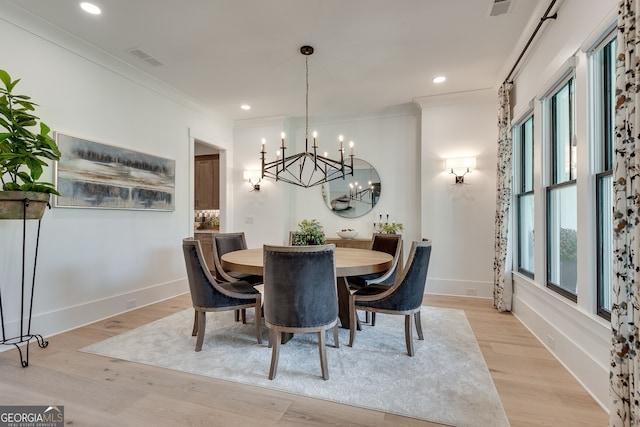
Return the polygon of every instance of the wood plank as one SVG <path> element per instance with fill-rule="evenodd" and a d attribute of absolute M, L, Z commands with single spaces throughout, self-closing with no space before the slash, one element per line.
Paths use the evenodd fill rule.
<path fill-rule="evenodd" d="M 0 400 L 5 404 L 64 404 L 67 424 L 99 426 L 126 425 L 202 425 L 319 426 L 324 425 L 381 427 L 410 426 L 433 427 L 437 424 L 310 398 L 79 352 L 78 349 L 190 307 L 190 296 L 185 294 L 175 298 L 145 307 L 50 338 L 49 348 L 43 349 L 33 346 L 30 351 L 30 366 L 24 369 L 20 367 L 16 349 L 0 353 L 0 368 L 3 378 L 0 384 Z M 512 427 L 547 426 L 579 427 L 602 426 L 607 424 L 608 416 L 562 366 L 513 315 L 495 312 L 490 300 L 429 295 L 424 298 L 426 305 L 464 310 L 476 337 Z M 385 391 L 371 389 L 372 394 Z"/>

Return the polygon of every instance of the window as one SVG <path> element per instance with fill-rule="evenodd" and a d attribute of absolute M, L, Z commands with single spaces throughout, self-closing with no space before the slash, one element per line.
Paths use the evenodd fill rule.
<path fill-rule="evenodd" d="M 532 278 L 534 277 L 534 203 L 533 176 L 533 115 L 530 115 L 514 127 L 513 135 L 515 150 L 517 156 L 516 175 L 517 221 L 518 247 L 518 271 Z"/>
<path fill-rule="evenodd" d="M 571 74 L 560 83 L 546 100 L 547 124 L 547 133 L 549 144 L 549 184 L 546 189 L 547 201 L 546 209 L 547 213 L 547 248 L 546 252 L 547 264 L 547 287 L 577 302 L 577 200 L 576 177 L 576 148 L 574 110 L 574 78 Z"/>
<path fill-rule="evenodd" d="M 596 183 L 595 192 L 597 219 L 596 229 L 597 243 L 596 247 L 597 255 L 597 313 L 610 321 L 612 264 L 612 242 L 613 236 L 612 223 L 613 201 L 612 197 L 613 179 L 613 153 L 615 125 L 615 85 L 616 73 L 615 68 L 616 40 L 614 31 L 599 44 L 594 51 L 591 60 L 594 89 L 594 144 Z"/>

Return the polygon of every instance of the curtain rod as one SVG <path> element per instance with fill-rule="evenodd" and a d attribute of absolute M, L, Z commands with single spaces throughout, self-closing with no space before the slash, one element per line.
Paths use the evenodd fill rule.
<path fill-rule="evenodd" d="M 504 83 L 512 83 L 512 81 L 509 81 L 516 68 L 538 32 L 544 22 L 548 19 L 557 19 L 557 12 L 552 15 L 549 15 L 550 12 L 557 0 L 552 0 L 536 27 L 516 61 L 512 68 L 505 79 Z"/>

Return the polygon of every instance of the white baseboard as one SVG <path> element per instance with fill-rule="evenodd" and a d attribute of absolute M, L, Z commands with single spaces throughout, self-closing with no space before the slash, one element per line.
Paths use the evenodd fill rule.
<path fill-rule="evenodd" d="M 545 295 L 545 290 L 541 290 L 525 285 L 517 285 L 513 303 L 513 314 L 547 349 L 581 385 L 605 411 L 609 414 L 609 371 L 607 363 L 608 359 L 609 342 L 608 331 L 596 320 L 576 310 L 568 310 L 564 301 L 559 301 L 566 307 L 557 307 L 556 297 Z"/>
<path fill-rule="evenodd" d="M 52 336 L 71 330 L 144 306 L 156 303 L 179 295 L 188 292 L 188 281 L 184 278 L 117 295 L 54 311 L 43 313 L 33 313 L 31 333 L 41 335 L 46 339 Z M 20 319 L 5 323 L 5 329 L 7 338 L 20 335 Z M 12 349 L 12 345 L 0 345 L 0 352 Z M 25 330 L 27 325 L 25 320 L 24 326 Z M 36 345 L 34 340 L 31 345 Z"/>
<path fill-rule="evenodd" d="M 486 298 L 493 298 L 493 284 L 490 282 L 468 281 L 458 280 L 428 278 L 425 290 L 425 294 L 435 294 L 455 296 Z"/>

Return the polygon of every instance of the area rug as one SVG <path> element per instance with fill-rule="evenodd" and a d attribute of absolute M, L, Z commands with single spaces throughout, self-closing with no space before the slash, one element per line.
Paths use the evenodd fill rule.
<path fill-rule="evenodd" d="M 495 387 L 464 312 L 460 310 L 424 307 L 421 312 L 424 340 L 418 340 L 414 333 L 415 357 L 407 356 L 404 335 L 404 317 L 378 314 L 374 327 L 365 324 L 357 333 L 354 347 L 348 347 L 349 330 L 340 329 L 340 348 L 333 347 L 333 334 L 327 333 L 327 354 L 330 380 L 322 381 L 316 334 L 296 334 L 293 339 L 281 347 L 277 376 L 272 382 L 268 379 L 271 351 L 268 347 L 268 329 L 263 326 L 263 344 L 256 344 L 252 310 L 247 312 L 247 324 L 233 321 L 233 312 L 208 313 L 205 339 L 202 352 L 194 352 L 195 338 L 191 336 L 193 309 L 186 310 L 81 349 L 85 352 L 125 360 L 332 401 L 458 427 L 475 426 L 503 427 L 509 424 Z"/>

